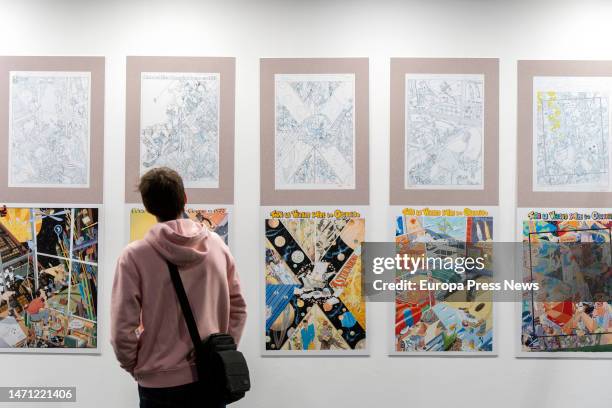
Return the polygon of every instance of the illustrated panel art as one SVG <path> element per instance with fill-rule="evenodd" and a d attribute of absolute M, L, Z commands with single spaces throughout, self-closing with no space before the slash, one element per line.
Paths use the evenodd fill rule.
<path fill-rule="evenodd" d="M 198 209 L 188 208 L 185 212 L 188 217 L 206 228 L 218 234 L 224 241 L 227 245 L 229 242 L 229 213 L 226 208 L 210 209 Z M 144 238 L 146 234 L 157 222 L 155 217 L 143 209 L 133 208 L 130 213 L 130 242 L 136 241 Z"/>
<path fill-rule="evenodd" d="M 610 191 L 610 120 L 609 97 L 612 90 L 612 79 L 566 77 L 562 78 L 542 77 L 534 77 L 534 84 L 534 184 L 534 191 Z"/>
<path fill-rule="evenodd" d="M 484 99 L 484 75 L 420 74 L 406 74 L 406 129 L 405 142 L 406 162 L 405 188 L 420 189 L 483 189 Z"/>
<path fill-rule="evenodd" d="M 43 203 L 54 203 L 59 206 L 73 207 L 77 203 L 94 206 L 101 204 L 103 200 L 105 61 L 104 57 L 78 57 L 0 56 L 0 196 L 3 203 L 20 203 L 26 206 L 36 207 Z"/>
<path fill-rule="evenodd" d="M 355 189 L 355 111 L 354 107 L 355 89 L 355 76 L 351 74 L 275 74 L 275 171 L 276 189 Z"/>
<path fill-rule="evenodd" d="M 97 208 L 8 208 L 0 213 L 0 351 L 8 351 L 16 349 L 27 349 L 60 352 L 67 349 L 77 349 L 84 351 L 97 349 L 98 267 L 98 239 L 99 229 Z"/>
<path fill-rule="evenodd" d="M 492 353 L 494 348 L 493 304 L 489 295 L 482 291 L 445 293 L 435 290 L 415 290 L 396 291 L 395 308 L 395 330 L 394 353 L 454 353 L 458 352 L 477 353 Z M 483 257 L 486 261 L 482 270 L 467 270 L 461 274 L 452 268 L 445 269 L 444 264 L 428 263 L 416 271 L 397 270 L 396 281 L 406 280 L 413 281 L 418 289 L 421 281 L 436 283 L 464 282 L 469 278 L 481 283 L 493 282 L 493 217 L 487 215 L 479 216 L 464 216 L 460 211 L 448 210 L 443 211 L 406 208 L 396 219 L 395 241 L 398 254 L 427 259 L 445 259 L 449 257 Z"/>
<path fill-rule="evenodd" d="M 126 68 L 126 99 L 125 202 L 131 204 L 143 204 L 137 186 L 141 176 L 151 169 L 165 167 L 173 169 L 181 175 L 190 204 L 228 206 L 234 201 L 235 70 L 235 57 L 184 57 L 128 56 Z"/>
<path fill-rule="evenodd" d="M 537 208 L 608 208 L 612 200 L 612 133 L 610 129 L 610 102 L 612 94 L 612 61 L 520 60 L 517 65 L 518 93 L 517 114 L 517 206 L 524 209 Z"/>
<path fill-rule="evenodd" d="M 612 221 L 604 219 L 544 219 L 537 217 L 528 217 L 522 223 L 524 250 L 522 269 L 524 282 L 538 282 L 540 289 L 537 294 L 530 291 L 524 291 L 521 306 L 521 352 L 526 353 L 550 353 L 550 357 L 570 353 L 583 352 L 612 353 L 612 254 L 611 241 Z"/>
<path fill-rule="evenodd" d="M 495 58 L 392 58 L 390 66 L 390 124 L 389 203 L 395 206 L 417 205 L 458 206 L 497 206 L 499 202 L 499 60 Z"/>
<path fill-rule="evenodd" d="M 265 354 L 273 355 L 308 353 L 354 353 L 366 350 L 366 305 L 362 290 L 361 244 L 365 235 L 365 220 L 361 218 L 331 218 L 318 219 L 284 218 L 270 218 L 265 221 Z"/>
<path fill-rule="evenodd" d="M 186 188 L 219 188 L 219 139 L 220 77 L 219 73 L 183 73 L 161 72 L 143 72 L 141 76 L 140 175 L 153 168 L 165 166 L 174 169 L 182 176 Z"/>
<path fill-rule="evenodd" d="M 298 202 L 303 206 L 331 206 L 366 205 L 369 200 L 369 60 L 365 58 L 261 58 L 260 66 L 260 204 L 266 206 L 291 206 Z"/>
<path fill-rule="evenodd" d="M 91 76 L 89 72 L 20 72 L 12 71 L 10 76 L 9 135 L 9 187 L 34 187 L 41 188 L 66 187 L 85 188 L 89 187 L 89 166 Z"/>

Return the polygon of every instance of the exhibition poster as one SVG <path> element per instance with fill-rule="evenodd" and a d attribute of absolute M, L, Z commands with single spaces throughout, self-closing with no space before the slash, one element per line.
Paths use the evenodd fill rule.
<path fill-rule="evenodd" d="M 522 266 L 523 282 L 535 282 L 539 284 L 540 291 L 524 291 L 521 301 L 521 355 L 535 354 L 550 357 L 586 353 L 594 355 L 603 352 L 612 352 L 612 303 L 610 299 L 612 274 L 612 252 L 611 248 L 612 218 L 609 210 L 527 209 L 519 209 L 519 216 L 523 246 Z"/>
<path fill-rule="evenodd" d="M 205 209 L 187 208 L 185 211 L 186 216 L 209 230 L 218 234 L 224 241 L 227 245 L 229 242 L 229 211 L 225 208 Z M 132 208 L 130 211 L 130 228 L 129 241 L 131 242 L 145 238 L 146 233 L 158 222 L 155 217 L 141 208 Z"/>
<path fill-rule="evenodd" d="M 358 211 L 294 210 L 288 211 L 272 210 L 265 220 L 264 254 L 265 304 L 265 355 L 353 354 L 366 352 L 366 306 L 361 284 L 362 271 L 361 260 L 361 244 L 365 238 L 365 220 Z"/>
<path fill-rule="evenodd" d="M 98 350 L 97 334 L 98 296 L 99 229 L 99 208 L 7 208 L 0 216 L 0 318 L 0 350 L 11 349 L 28 349 L 32 351 L 45 351 L 60 352 L 73 349 L 89 352 Z"/>
<path fill-rule="evenodd" d="M 465 291 L 437 289 L 438 284 L 464 283 L 469 280 L 481 283 L 489 283 L 495 280 L 493 264 L 494 217 L 492 211 L 478 208 L 404 208 L 395 217 L 395 240 L 397 254 L 423 261 L 407 269 L 397 269 L 396 281 L 414 281 L 416 290 L 395 290 L 395 330 L 394 353 L 448 354 L 457 353 L 492 353 L 494 349 L 494 331 L 493 304 L 491 294 L 483 290 Z M 459 262 L 449 262 L 468 258 L 482 260 L 482 267 L 464 266 Z"/>

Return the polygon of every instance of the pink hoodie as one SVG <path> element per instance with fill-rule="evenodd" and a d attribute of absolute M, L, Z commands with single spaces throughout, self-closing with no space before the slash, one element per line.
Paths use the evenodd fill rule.
<path fill-rule="evenodd" d="M 246 318 L 246 308 L 233 258 L 228 248 L 219 236 L 189 219 L 180 219 L 155 225 L 142 240 L 131 243 L 123 252 L 117 264 L 112 293 L 111 322 L 111 342 L 120 365 L 127 371 L 144 387 L 172 387 L 197 381 L 192 353 L 193 347 L 166 264 L 166 259 L 177 265 L 202 338 L 217 332 L 230 333 L 238 343 L 242 334 Z"/>

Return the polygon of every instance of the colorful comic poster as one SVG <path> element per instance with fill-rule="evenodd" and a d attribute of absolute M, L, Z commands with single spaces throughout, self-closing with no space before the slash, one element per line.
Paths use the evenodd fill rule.
<path fill-rule="evenodd" d="M 228 244 L 229 234 L 228 228 L 229 226 L 229 214 L 228 210 L 224 208 L 212 209 L 195 209 L 191 208 L 184 211 L 189 218 L 216 233 Z M 157 222 L 156 218 L 143 209 L 137 208 L 132 208 L 130 214 L 130 242 L 136 241 L 144 238 L 146 234 Z"/>
<path fill-rule="evenodd" d="M 97 300 L 99 247 L 98 242 L 99 231 L 98 208 L 8 208 L 0 212 L 0 349 L 26 348 L 31 349 L 97 349 Z"/>
<path fill-rule="evenodd" d="M 395 219 L 395 240 L 397 254 L 435 261 L 425 263 L 417 270 L 397 270 L 396 281 L 415 281 L 417 287 L 421 287 L 420 282 L 437 283 L 463 282 L 469 279 L 484 283 L 493 281 L 493 238 L 494 220 L 487 210 L 455 209 L 426 209 L 405 208 Z M 394 353 L 494 352 L 493 304 L 489 295 L 482 291 L 468 292 L 444 292 L 427 289 L 396 291 L 395 302 L 395 320 Z M 460 271 L 446 267 L 434 260 L 443 258 L 479 257 L 485 260 L 484 268 Z"/>
<path fill-rule="evenodd" d="M 548 211 L 534 210 L 529 212 L 522 220 L 523 257 L 522 268 L 523 282 L 537 282 L 540 288 L 539 292 L 523 291 L 521 306 L 521 353 L 551 352 L 612 352 L 612 215 L 596 211 L 582 212 Z"/>
<path fill-rule="evenodd" d="M 361 245 L 365 238 L 365 219 L 357 212 L 295 211 L 273 211 L 265 221 L 265 349 L 267 354 L 318 353 L 366 352 L 366 307 L 362 287 Z"/>

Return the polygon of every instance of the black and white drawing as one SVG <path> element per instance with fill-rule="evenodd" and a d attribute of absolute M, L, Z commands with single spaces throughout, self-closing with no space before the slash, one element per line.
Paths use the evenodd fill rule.
<path fill-rule="evenodd" d="M 10 71 L 8 183 L 9 187 L 58 188 L 89 188 L 90 166 L 90 123 L 91 77 L 89 72 L 25 71 Z"/>
<path fill-rule="evenodd" d="M 281 190 L 304 189 L 355 189 L 355 74 L 275 74 L 275 188 Z"/>
<path fill-rule="evenodd" d="M 446 189 L 450 190 L 467 189 L 475 190 L 483 188 L 484 98 L 484 75 L 447 74 L 406 74 L 406 85 L 405 173 L 405 188 L 416 189 Z"/>
<path fill-rule="evenodd" d="M 140 138 L 140 175 L 150 169 L 165 166 L 176 170 L 183 178 L 186 188 L 219 188 L 219 143 L 220 77 L 219 73 L 182 73 L 142 72 L 141 77 L 141 115 Z"/>

